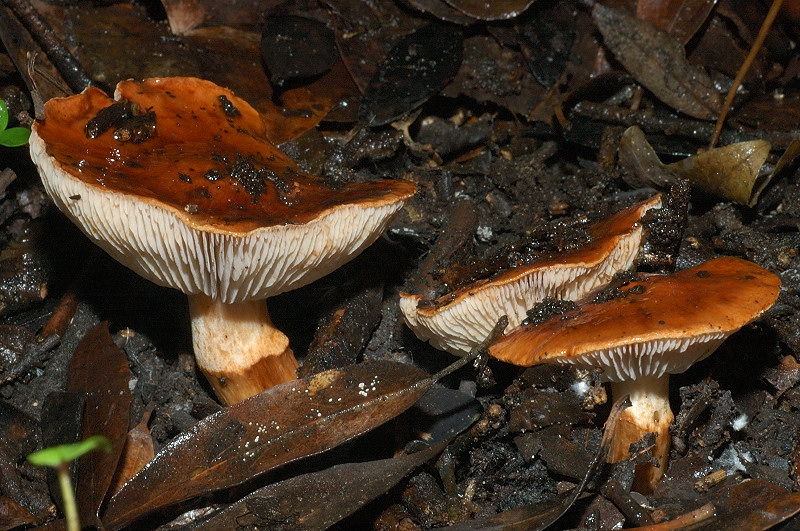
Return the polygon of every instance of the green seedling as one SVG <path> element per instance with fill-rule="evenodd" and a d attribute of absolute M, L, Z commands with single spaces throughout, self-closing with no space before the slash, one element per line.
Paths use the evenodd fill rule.
<path fill-rule="evenodd" d="M 0 98 L 0 146 L 11 147 L 16 147 L 24 145 L 28 142 L 31 132 L 30 130 L 24 127 L 15 127 L 7 128 L 9 119 L 7 106 L 5 101 Z"/>
<path fill-rule="evenodd" d="M 98 449 L 107 452 L 111 452 L 111 444 L 105 436 L 96 435 L 76 443 L 59 445 L 43 449 L 28 455 L 27 460 L 35 465 L 52 467 L 56 470 L 62 497 L 67 531 L 80 531 L 80 525 L 75 495 L 69 473 L 69 463 L 87 453 Z"/>

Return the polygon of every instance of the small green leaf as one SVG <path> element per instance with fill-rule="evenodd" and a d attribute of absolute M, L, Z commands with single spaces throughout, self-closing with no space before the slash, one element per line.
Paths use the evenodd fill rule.
<path fill-rule="evenodd" d="M 58 467 L 60 464 L 72 461 L 91 451 L 100 449 L 106 452 L 111 451 L 111 445 L 108 439 L 101 435 L 96 435 L 76 443 L 59 445 L 43 449 L 28 455 L 27 460 L 35 465 L 42 466 Z"/>
<path fill-rule="evenodd" d="M 4 100 L 0 99 L 0 131 L 5 130 L 8 124 L 8 112 L 6 104 Z"/>
<path fill-rule="evenodd" d="M 28 141 L 31 133 L 29 129 L 22 127 L 13 127 L 0 132 L 0 145 L 7 147 L 17 147 L 25 145 Z"/>

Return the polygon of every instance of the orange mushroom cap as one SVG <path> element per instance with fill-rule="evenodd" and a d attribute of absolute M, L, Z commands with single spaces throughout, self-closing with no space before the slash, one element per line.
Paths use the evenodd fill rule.
<path fill-rule="evenodd" d="M 464 355 L 487 337 L 499 318 L 506 314 L 511 328 L 518 326 L 526 317 L 526 311 L 547 297 L 569 300 L 579 299 L 592 290 L 609 282 L 616 273 L 631 268 L 639 251 L 642 238 L 641 218 L 650 208 L 661 208 L 661 196 L 657 195 L 594 224 L 588 230 L 590 240 L 586 245 L 507 270 L 491 278 L 483 279 L 432 301 L 425 300 L 417 294 L 401 293 L 400 305 L 407 323 L 421 340 L 428 341 L 435 347 L 455 355 Z"/>
<path fill-rule="evenodd" d="M 490 355 L 516 365 L 529 366 L 544 362 L 568 363 L 584 367 L 601 368 L 609 381 L 618 382 L 645 376 L 659 377 L 667 373 L 683 372 L 694 363 L 710 354 L 725 338 L 759 316 L 774 304 L 780 289 L 779 277 L 751 262 L 732 257 L 722 257 L 671 275 L 652 275 L 621 288 L 623 296 L 603 302 L 579 304 L 579 309 L 555 316 L 537 325 L 521 326 L 498 339 L 489 349 Z"/>
<path fill-rule="evenodd" d="M 300 170 L 296 164 L 267 140 L 266 128 L 258 112 L 227 89 L 205 80 L 181 77 L 120 82 L 115 93 L 116 101 L 97 88 L 88 88 L 80 95 L 53 99 L 45 105 L 45 121 L 35 123 L 30 141 L 32 158 L 39 167 L 45 188 L 56 203 L 89 237 L 119 261 L 155 283 L 180 289 L 188 294 L 200 293 L 229 302 L 263 298 L 310 283 L 342 265 L 375 240 L 415 190 L 413 183 L 393 181 L 331 185 Z M 155 116 L 155 135 L 139 143 L 118 141 L 111 130 L 88 139 L 85 126 L 103 110 L 120 101 L 129 101 Z"/>
<path fill-rule="evenodd" d="M 369 183 L 330 184 L 299 169 L 297 165 L 267 140 L 266 127 L 258 112 L 227 89 L 197 78 L 165 78 L 120 82 L 113 100 L 97 88 L 88 88 L 80 95 L 53 99 L 45 104 L 45 120 L 34 123 L 30 140 L 31 156 L 54 203 L 93 241 L 121 263 L 155 283 L 178 289 L 189 295 L 194 349 L 198 364 L 222 401 L 233 404 L 276 384 L 295 378 L 296 362 L 287 337 L 275 328 L 268 315 L 265 298 L 308 284 L 343 265 L 376 240 L 415 191 L 413 183 L 388 180 Z"/>
<path fill-rule="evenodd" d="M 749 261 L 728 257 L 712 260 L 698 266 L 670 275 L 651 275 L 622 287 L 619 297 L 600 302 L 584 301 L 578 309 L 554 316 L 540 324 L 520 326 L 492 344 L 488 350 L 493 357 L 518 365 L 529 366 L 546 362 L 570 364 L 585 368 L 602 370 L 605 378 L 610 381 L 615 399 L 630 396 L 631 406 L 620 414 L 615 426 L 608 458 L 609 462 L 617 462 L 628 457 L 630 445 L 651 432 L 657 434 L 652 452 L 660 466 L 638 465 L 635 472 L 634 488 L 642 492 L 651 492 L 664 473 L 669 455 L 669 427 L 674 418 L 669 402 L 668 374 L 683 372 L 696 362 L 710 355 L 729 335 L 758 317 L 774 303 L 780 290 L 780 278 Z"/>

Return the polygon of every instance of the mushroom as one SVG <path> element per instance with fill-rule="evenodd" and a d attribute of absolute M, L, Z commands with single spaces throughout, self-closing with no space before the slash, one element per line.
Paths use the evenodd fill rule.
<path fill-rule="evenodd" d="M 593 225 L 588 230 L 590 240 L 586 245 L 503 271 L 492 278 L 483 279 L 431 301 L 411 293 L 401 293 L 400 306 L 406 322 L 419 339 L 430 342 L 433 347 L 462 357 L 487 337 L 499 318 L 506 314 L 511 328 L 519 326 L 526 317 L 526 311 L 547 297 L 568 300 L 579 299 L 592 290 L 609 282 L 616 273 L 631 268 L 638 253 L 643 236 L 642 217 L 649 209 L 661 207 L 661 195 L 656 195 Z"/>
<path fill-rule="evenodd" d="M 118 83 L 114 100 L 95 87 L 78 95 L 50 100 L 45 107 L 45 119 L 34 124 L 30 142 L 31 156 L 54 203 L 94 242 L 121 263 L 155 283 L 181 290 L 188 295 L 196 362 L 223 403 L 232 404 L 279 383 L 294 379 L 297 364 L 286 336 L 269 320 L 266 298 L 308 284 L 343 265 L 376 240 L 415 190 L 413 183 L 388 180 L 366 183 L 330 184 L 299 169 L 297 165 L 268 141 L 268 129 L 258 112 L 229 90 L 196 78 L 162 78 Z"/>
<path fill-rule="evenodd" d="M 673 419 L 668 390 L 669 373 L 682 373 L 694 363 L 707 357 L 731 334 L 757 318 L 775 302 L 780 289 L 780 278 L 753 263 L 738 258 L 724 257 L 669 275 L 646 276 L 621 288 L 619 296 L 605 301 L 584 300 L 577 309 L 553 317 L 539 324 L 518 327 L 493 343 L 488 350 L 492 356 L 515 365 L 530 366 L 546 362 L 568 364 L 587 369 L 601 369 L 605 379 L 611 382 L 612 395 L 619 398 L 629 394 L 632 405 L 622 413 L 617 422 L 608 461 L 616 462 L 629 456 L 629 445 L 651 432 L 657 434 L 653 454 L 659 463 L 659 468 L 643 465 L 637 467 L 634 488 L 649 493 L 664 473 L 669 451 L 669 427 Z"/>

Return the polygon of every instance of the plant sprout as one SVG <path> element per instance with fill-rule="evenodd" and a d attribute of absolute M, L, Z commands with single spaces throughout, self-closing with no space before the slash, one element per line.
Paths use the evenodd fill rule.
<path fill-rule="evenodd" d="M 96 435 L 79 442 L 54 446 L 37 451 L 28 455 L 27 460 L 37 466 L 48 466 L 56 470 L 62 497 L 67 531 L 80 531 L 80 525 L 75 495 L 69 473 L 69 463 L 89 452 L 100 449 L 106 452 L 111 452 L 111 444 L 107 438 L 101 435 Z"/>
<path fill-rule="evenodd" d="M 15 127 L 7 128 L 9 120 L 7 104 L 4 100 L 0 99 L 0 146 L 11 147 L 17 147 L 27 144 L 31 131 L 24 127 Z"/>

